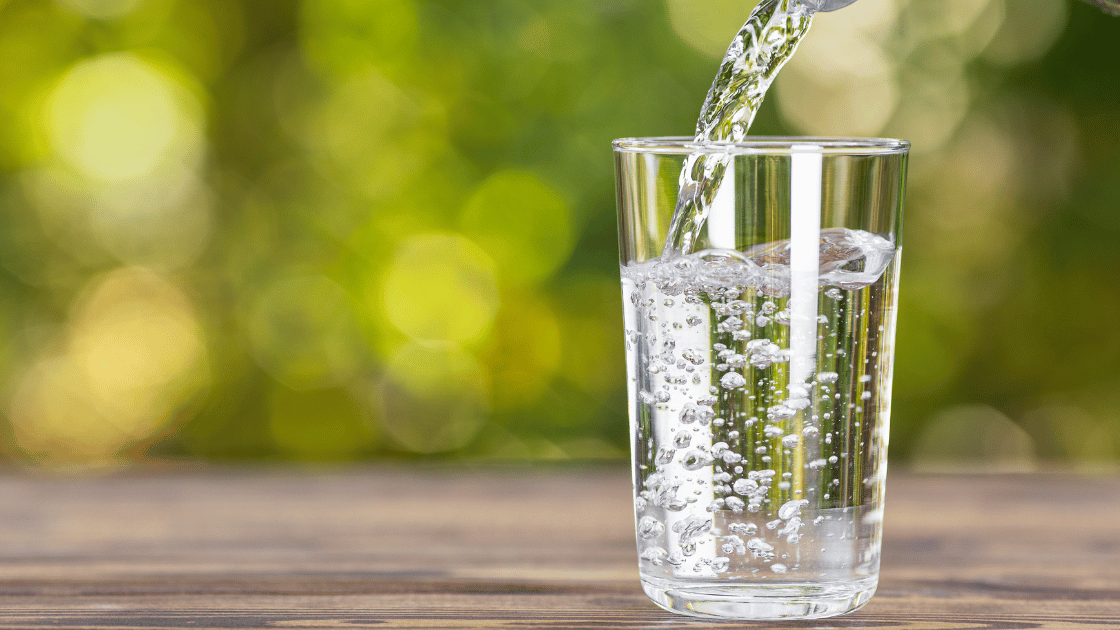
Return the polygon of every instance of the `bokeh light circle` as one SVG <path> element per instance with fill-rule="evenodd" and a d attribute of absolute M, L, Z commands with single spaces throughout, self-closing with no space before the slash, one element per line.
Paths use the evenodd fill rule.
<path fill-rule="evenodd" d="M 526 284 L 539 282 L 553 273 L 567 260 L 573 247 L 570 211 L 566 199 L 532 172 L 518 170 L 498 172 L 486 180 L 476 191 L 466 206 L 461 220 L 464 232 L 483 248 L 496 262 L 501 276 L 516 283 Z"/>
<path fill-rule="evenodd" d="M 897 60 L 882 46 L 883 32 L 891 28 L 898 9 L 893 0 L 861 0 L 867 7 L 852 7 L 870 18 L 862 21 L 855 15 L 848 19 L 847 11 L 817 16 L 811 34 L 804 39 L 776 82 L 774 91 L 781 113 L 802 132 L 814 135 L 877 136 L 890 120 L 900 99 Z"/>
<path fill-rule="evenodd" d="M 433 453 L 457 450 L 469 444 L 485 423 L 488 412 L 488 377 L 476 359 L 455 344 L 445 342 L 421 343 L 413 341 L 405 344 L 390 359 L 382 388 L 383 418 L 385 432 L 404 449 L 419 453 Z"/>
<path fill-rule="evenodd" d="M 492 387 L 494 406 L 504 408 L 529 405 L 539 398 L 557 372 L 562 354 L 560 324 L 553 310 L 546 301 L 536 296 L 515 294 L 504 296 L 485 357 L 493 379 Z"/>
<path fill-rule="evenodd" d="M 110 53 L 81 61 L 65 73 L 51 93 L 46 111 L 46 129 L 52 147 L 64 161 L 82 175 L 99 180 L 118 181 L 148 175 L 166 166 L 197 161 L 203 141 L 202 107 L 197 98 L 167 71 L 131 53 Z"/>
<path fill-rule="evenodd" d="M 326 277 L 302 274 L 282 278 L 268 285 L 253 302 L 247 326 L 256 362 L 274 378 L 293 390 L 302 391 L 340 385 L 348 381 L 357 371 L 365 359 L 364 346 L 352 300 L 343 288 Z"/>
<path fill-rule="evenodd" d="M 112 19 L 124 17 L 132 13 L 143 4 L 144 0 L 54 0 L 57 4 L 71 11 L 90 18 L 101 19 Z"/>
<path fill-rule="evenodd" d="M 443 340 L 461 342 L 479 339 L 490 329 L 499 305 L 499 293 L 493 261 L 483 250 L 465 237 L 449 233 L 430 233 L 413 236 L 401 242 L 389 267 L 382 286 L 380 305 L 390 322 L 406 335 L 416 340 Z"/>
<path fill-rule="evenodd" d="M 204 332 L 189 300 L 179 289 L 160 277 L 143 269 L 123 268 L 94 280 L 76 303 L 62 348 L 45 352 L 25 374 L 11 403 L 10 416 L 17 445 L 39 461 L 104 461 L 148 443 L 174 419 L 185 419 L 185 413 L 210 386 Z"/>
<path fill-rule="evenodd" d="M 725 0 L 666 0 L 671 25 L 675 33 L 686 43 L 694 49 L 712 58 L 722 58 L 732 39 L 758 3 L 754 1 L 742 2 L 729 2 Z"/>

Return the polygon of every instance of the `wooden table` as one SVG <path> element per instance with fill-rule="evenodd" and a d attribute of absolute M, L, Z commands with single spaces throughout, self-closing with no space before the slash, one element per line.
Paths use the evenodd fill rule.
<path fill-rule="evenodd" d="M 628 472 L 618 467 L 594 470 L 394 469 L 132 472 L 91 479 L 32 478 L 10 474 L 0 480 L 0 628 L 477 628 L 662 628 L 710 625 L 660 611 L 642 595 L 637 579 Z M 749 624 L 753 627 L 980 629 L 1120 628 L 1120 478 L 1077 476 L 919 477 L 893 473 L 889 483 L 884 556 L 880 591 L 868 606 L 850 616 L 812 623 Z"/>

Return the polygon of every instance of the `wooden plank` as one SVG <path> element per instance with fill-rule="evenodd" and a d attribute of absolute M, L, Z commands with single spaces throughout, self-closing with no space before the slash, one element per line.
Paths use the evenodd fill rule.
<path fill-rule="evenodd" d="M 8 476 L 0 485 L 0 628 L 262 628 L 291 627 L 466 628 L 491 627 L 597 628 L 606 625 L 634 628 L 708 625 L 659 611 L 638 588 L 628 472 L 620 468 L 575 471 L 403 469 L 230 471 L 125 474 L 101 478 L 59 479 Z M 781 627 L 970 629 L 1035 628 L 1120 628 L 1120 479 L 1074 476 L 924 477 L 893 475 L 889 483 L 881 590 L 867 607 L 849 616 L 820 622 L 772 624 Z"/>

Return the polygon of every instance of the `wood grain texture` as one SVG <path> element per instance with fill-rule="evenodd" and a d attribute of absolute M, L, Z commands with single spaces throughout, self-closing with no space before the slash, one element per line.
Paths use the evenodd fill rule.
<path fill-rule="evenodd" d="M 400 469 L 130 473 L 95 479 L 0 478 L 0 628 L 623 628 L 662 628 L 711 626 L 662 612 L 646 599 L 638 587 L 628 471 L 610 468 L 591 471 Z M 812 623 L 746 624 L 750 627 L 946 629 L 1120 628 L 1120 479 L 1067 476 L 919 477 L 893 474 L 888 484 L 883 567 L 879 592 L 868 606 L 850 616 Z"/>

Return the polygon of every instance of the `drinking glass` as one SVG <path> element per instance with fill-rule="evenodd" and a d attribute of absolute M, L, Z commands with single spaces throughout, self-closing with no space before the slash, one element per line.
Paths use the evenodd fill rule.
<path fill-rule="evenodd" d="M 699 144 L 684 138 L 625 139 L 614 142 L 636 526 L 641 584 L 651 599 L 666 610 L 702 617 L 749 619 L 818 618 L 849 612 L 865 604 L 876 590 L 880 557 L 905 180 L 909 143 L 895 139 L 757 138 L 748 142 Z M 680 185 L 682 168 L 699 164 L 719 164 L 718 183 L 703 194 L 707 217 L 673 222 Z M 674 246 L 663 256 L 671 224 L 694 226 L 685 252 Z"/>

